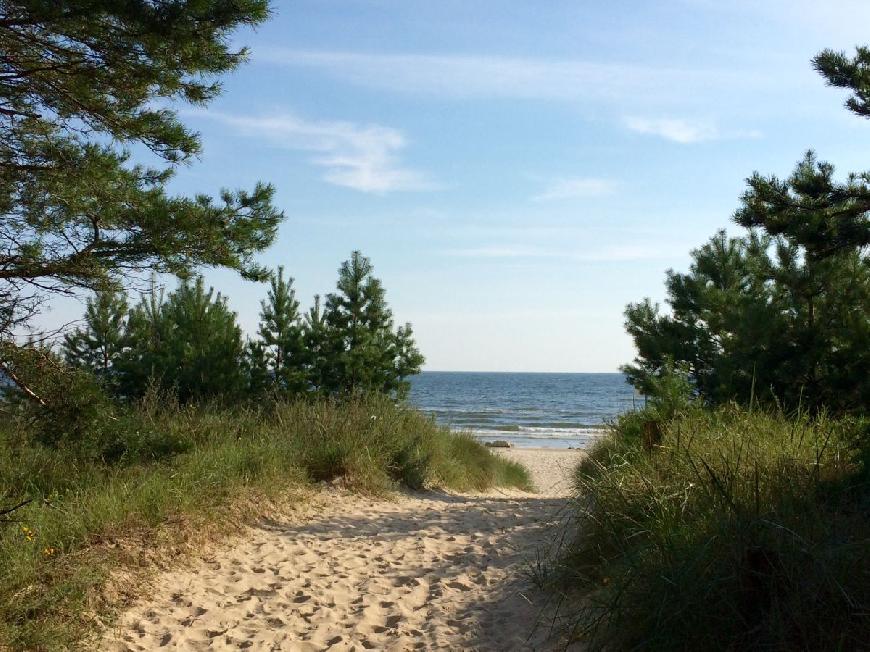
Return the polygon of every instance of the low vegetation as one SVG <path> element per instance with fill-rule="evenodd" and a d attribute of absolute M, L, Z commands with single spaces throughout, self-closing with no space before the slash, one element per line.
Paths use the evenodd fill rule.
<path fill-rule="evenodd" d="M 575 473 L 579 534 L 564 559 L 560 579 L 562 588 L 587 591 L 574 631 L 596 649 L 749 649 L 852 650 L 870 641 L 870 479 L 867 449 L 858 445 L 867 438 L 867 421 L 786 415 L 726 407 L 713 411 L 693 409 L 662 424 L 651 410 L 625 415 L 616 425 L 612 435 L 596 446 Z"/>
<path fill-rule="evenodd" d="M 483 489 L 496 484 L 528 487 L 525 469 L 492 454 L 469 436 L 451 434 L 420 413 L 377 395 L 346 401 L 280 401 L 233 407 L 182 405 L 152 394 L 136 405 L 114 415 L 111 447 L 105 431 L 90 445 L 53 448 L 33 441 L 40 436 L 38 420 L 7 422 L 0 428 L 0 495 L 6 508 L 28 498 L 32 502 L 10 514 L 0 526 L 0 649 L 65 649 L 95 625 L 94 612 L 106 610 L 104 591 L 111 574 L 143 563 L 143 558 L 179 546 L 202 530 L 219 530 L 223 521 L 256 516 L 273 501 L 298 500 L 311 483 L 341 478 L 343 484 L 360 491 L 379 493 L 399 486 Z"/>

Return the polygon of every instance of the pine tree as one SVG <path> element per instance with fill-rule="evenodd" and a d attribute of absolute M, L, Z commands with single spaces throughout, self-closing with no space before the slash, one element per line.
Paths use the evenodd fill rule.
<path fill-rule="evenodd" d="M 125 349 L 117 362 L 119 391 L 121 397 L 130 398 L 142 395 L 152 381 L 160 383 L 160 376 L 167 364 L 165 357 L 165 348 L 171 337 L 170 324 L 163 317 L 163 310 L 165 303 L 164 288 L 157 286 L 155 279 L 152 275 L 150 291 L 141 294 L 139 303 L 130 310 L 124 335 Z"/>
<path fill-rule="evenodd" d="M 308 386 L 306 377 L 303 329 L 300 322 L 299 303 L 296 299 L 293 287 L 293 278 L 285 279 L 283 267 L 279 267 L 277 275 L 272 276 L 267 300 L 262 302 L 259 331 L 272 378 L 277 387 L 286 392 L 297 393 L 307 390 Z"/>
<path fill-rule="evenodd" d="M 252 191 L 221 192 L 218 201 L 203 195 L 188 197 L 168 195 L 166 186 L 176 165 L 200 155 L 200 138 L 180 122 L 172 107 L 173 101 L 205 105 L 221 91 L 216 76 L 234 69 L 246 58 L 246 49 L 233 49 L 231 35 L 238 26 L 259 24 L 269 16 L 267 0 L 212 0 L 201 2 L 155 2 L 151 0 L 91 0 L 87 2 L 56 0 L 49 2 L 1 2 L 0 7 L 0 220 L 0 314 L 4 323 L 17 323 L 10 311 L 26 314 L 38 306 L 40 293 L 68 292 L 70 288 L 102 289 L 108 281 L 121 282 L 136 271 L 189 272 L 200 265 L 227 266 L 251 277 L 265 278 L 265 271 L 252 257 L 271 243 L 283 215 L 272 206 L 273 188 L 257 183 Z M 168 166 L 163 169 L 130 165 L 128 152 L 114 144 L 143 146 Z"/>
<path fill-rule="evenodd" d="M 735 222 L 747 228 L 761 228 L 770 235 L 780 235 L 805 250 L 811 262 L 870 246 L 870 173 L 851 174 L 844 183 L 834 180 L 834 165 L 818 161 L 814 152 L 809 151 L 797 165 L 789 178 L 781 180 L 774 176 L 766 177 L 756 173 L 747 180 L 748 188 L 741 198 L 741 205 L 734 215 Z"/>
<path fill-rule="evenodd" d="M 398 328 L 394 337 L 394 344 L 395 350 L 392 389 L 399 398 L 405 398 L 410 388 L 410 383 L 406 380 L 411 376 L 419 373 L 425 359 L 417 347 L 413 337 L 413 330 L 410 322 Z"/>
<path fill-rule="evenodd" d="M 65 360 L 74 366 L 88 369 L 103 380 L 109 388 L 114 385 L 114 365 L 122 352 L 128 307 L 124 293 L 112 290 L 103 290 L 87 300 L 84 326 L 66 334 L 62 348 Z"/>
<path fill-rule="evenodd" d="M 132 311 L 128 326 L 128 349 L 123 366 L 128 395 L 142 394 L 151 381 L 169 391 L 176 391 L 181 402 L 216 397 L 236 397 L 244 391 L 246 384 L 243 363 L 244 345 L 235 314 L 228 307 L 225 299 L 211 288 L 205 290 L 202 277 L 192 282 L 184 280 L 164 303 L 153 295 L 147 297 Z"/>
<path fill-rule="evenodd" d="M 854 57 L 850 58 L 843 52 L 838 52 L 827 49 L 818 54 L 813 60 L 813 66 L 819 73 L 825 77 L 829 85 L 852 90 L 854 94 L 846 101 L 846 108 L 860 116 L 870 117 L 870 48 L 858 46 Z"/>
<path fill-rule="evenodd" d="M 694 253 L 689 274 L 668 273 L 668 302 L 673 310 L 664 316 L 649 300 L 628 306 L 625 323 L 639 353 L 633 364 L 623 367 L 632 383 L 643 391 L 650 391 L 660 371 L 673 361 L 688 369 L 699 394 L 712 403 L 761 397 L 792 407 L 862 412 L 870 402 L 870 257 L 870 173 L 851 174 L 842 182 L 834 178 L 834 166 L 818 160 L 810 150 L 786 180 L 756 173 L 749 179 L 734 221 L 750 230 L 749 237 L 729 240 L 722 233 Z M 870 48 L 859 48 L 855 59 L 830 51 L 821 52 L 813 62 L 831 85 L 854 90 L 846 106 L 856 114 L 870 118 Z"/>
<path fill-rule="evenodd" d="M 327 295 L 325 315 L 327 352 L 324 386 L 329 392 L 342 394 L 371 391 L 398 394 L 402 393 L 406 376 L 419 372 L 423 359 L 414 347 L 411 332 L 407 327 L 403 329 L 400 342 L 393 330 L 393 317 L 385 299 L 385 292 L 380 280 L 374 277 L 371 262 L 358 251 L 354 251 L 350 260 L 344 262 L 339 271 L 338 292 Z"/>
<path fill-rule="evenodd" d="M 330 330 L 321 307 L 321 298 L 318 294 L 314 296 L 314 304 L 305 315 L 302 323 L 306 377 L 309 388 L 316 392 L 321 392 L 334 384 L 326 380 L 331 377 L 330 360 L 336 360 L 340 352 L 337 345 L 336 338 Z"/>
<path fill-rule="evenodd" d="M 331 372 L 327 382 L 333 383 L 331 390 L 335 392 L 347 392 L 366 391 L 377 387 L 378 376 L 388 357 L 388 353 L 383 346 L 392 327 L 392 316 L 385 303 L 385 293 L 379 280 L 372 276 L 373 268 L 369 260 L 358 251 L 354 251 L 350 260 L 343 263 L 339 271 L 338 292 L 327 295 L 326 306 L 326 323 L 340 337 L 340 349 L 329 352 L 333 355 Z"/>
<path fill-rule="evenodd" d="M 626 329 L 634 340 L 638 355 L 633 364 L 622 367 L 631 382 L 643 393 L 652 393 L 659 374 L 676 363 L 687 371 L 701 396 L 712 403 L 749 399 L 751 393 L 771 395 L 767 392 L 777 385 L 774 375 L 786 353 L 782 333 L 785 326 L 782 317 L 783 303 L 772 294 L 771 275 L 774 265 L 767 252 L 771 239 L 762 237 L 730 238 L 722 230 L 703 246 L 691 253 L 693 261 L 687 274 L 668 271 L 666 285 L 670 314 L 660 314 L 658 306 L 648 300 L 627 306 Z"/>
<path fill-rule="evenodd" d="M 255 397 L 260 396 L 274 387 L 273 377 L 270 370 L 265 344 L 259 340 L 249 340 L 246 344 L 243 361 L 244 367 L 244 374 L 247 381 L 248 394 Z"/>

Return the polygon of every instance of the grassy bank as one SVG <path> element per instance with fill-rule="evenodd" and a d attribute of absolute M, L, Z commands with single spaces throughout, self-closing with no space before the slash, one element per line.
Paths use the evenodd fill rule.
<path fill-rule="evenodd" d="M 867 422 L 784 416 L 729 408 L 716 411 L 692 411 L 662 424 L 644 412 L 627 415 L 615 427 L 613 435 L 596 446 L 575 473 L 580 533 L 559 571 L 559 585 L 575 597 L 578 613 L 574 635 L 590 642 L 593 649 L 694 650 L 856 650 L 870 642 L 870 489 L 868 485 Z"/>
<path fill-rule="evenodd" d="M 0 427 L 0 496 L 6 507 L 28 498 L 33 501 L 7 517 L 14 520 L 0 524 L 0 645 L 16 649 L 60 649 L 73 645 L 96 624 L 96 614 L 107 609 L 127 587 L 106 580 L 142 566 L 151 567 L 163 551 L 175 552 L 207 541 L 210 536 L 268 508 L 269 501 L 303 500 L 306 486 L 341 476 L 355 490 L 378 493 L 400 486 L 415 488 L 438 486 L 460 489 L 482 489 L 495 485 L 528 486 L 525 469 L 495 456 L 469 437 L 450 433 L 415 410 L 396 406 L 386 399 L 374 397 L 347 403 L 282 402 L 242 408 L 183 407 L 155 399 L 112 418 L 113 436 L 101 435 L 98 457 L 71 446 L 51 448 L 33 442 L 33 422 L 8 422 Z"/>

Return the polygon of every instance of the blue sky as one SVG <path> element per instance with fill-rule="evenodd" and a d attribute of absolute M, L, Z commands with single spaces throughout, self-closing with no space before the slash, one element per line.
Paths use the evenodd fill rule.
<path fill-rule="evenodd" d="M 274 19 L 257 30 L 239 33 L 236 40 L 251 47 L 251 61 L 225 80 L 225 93 L 206 109 L 181 108 L 186 122 L 203 135 L 203 159 L 179 171 L 172 189 L 185 193 L 251 186 L 258 180 L 272 182 L 287 219 L 274 246 L 261 257 L 269 266 L 285 265 L 304 304 L 333 288 L 338 264 L 358 248 L 372 259 L 398 321 L 412 321 L 429 370 L 612 371 L 634 355 L 622 325 L 624 304 L 648 296 L 661 301 L 665 269 L 686 269 L 689 249 L 703 243 L 719 227 L 738 232 L 730 220 L 747 177 L 753 170 L 786 175 L 809 146 L 844 172 L 865 168 L 870 125 L 842 109 L 843 92 L 827 88 L 808 62 L 822 48 L 850 49 L 869 40 L 870 3 L 767 0 L 630 2 L 345 0 L 276 1 Z M 247 332 L 255 331 L 263 288 L 222 271 L 208 271 L 205 278 L 226 294 Z"/>

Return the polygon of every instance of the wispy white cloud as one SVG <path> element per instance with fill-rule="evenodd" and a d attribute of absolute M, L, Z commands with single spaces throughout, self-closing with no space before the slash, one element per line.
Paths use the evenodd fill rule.
<path fill-rule="evenodd" d="M 671 259 L 683 253 L 681 248 L 678 253 L 675 247 L 648 245 L 622 245 L 608 246 L 597 250 L 582 252 L 572 256 L 576 260 L 584 262 L 623 262 Z"/>
<path fill-rule="evenodd" d="M 399 155 L 407 145 L 406 137 L 399 130 L 379 125 L 364 125 L 342 121 L 317 121 L 307 120 L 290 113 L 283 113 L 266 116 L 234 115 L 210 111 L 197 111 L 195 115 L 213 119 L 247 133 L 256 135 L 268 140 L 272 145 L 289 149 L 312 152 L 311 163 L 324 169 L 323 179 L 331 184 L 369 193 L 385 193 L 393 191 L 408 191 L 431 190 L 437 187 L 426 174 L 403 165 Z"/>
<path fill-rule="evenodd" d="M 715 140 L 730 139 L 759 138 L 762 134 L 756 130 L 722 131 L 714 122 L 707 120 L 691 120 L 675 118 L 647 118 L 634 116 L 625 118 L 625 126 L 632 131 L 643 134 L 657 136 L 681 144 L 691 144 Z"/>
<path fill-rule="evenodd" d="M 522 258 L 547 257 L 553 253 L 545 249 L 530 247 L 511 245 L 486 245 L 473 247 L 461 248 L 447 249 L 442 252 L 443 255 L 466 258 Z"/>
<path fill-rule="evenodd" d="M 276 47 L 261 47 L 253 54 L 256 62 L 314 70 L 343 81 L 381 91 L 456 100 L 488 99 L 558 101 L 582 104 L 585 110 L 602 111 L 608 115 L 620 115 L 626 106 L 640 107 L 642 112 L 669 113 L 679 110 L 701 110 L 712 105 L 734 104 L 734 97 L 770 92 L 770 77 L 761 70 L 714 67 L 681 67 L 593 61 L 581 59 L 555 59 L 490 55 L 416 54 L 401 53 L 393 54 L 319 50 L 298 50 Z M 632 117 L 623 126 L 645 133 L 656 134 L 676 142 L 689 143 L 728 138 L 746 137 L 752 133 L 725 133 L 711 122 L 671 118 Z M 778 92 L 805 88 L 805 75 L 784 74 L 779 77 Z"/>
<path fill-rule="evenodd" d="M 612 194 L 616 189 L 618 184 L 614 180 L 590 177 L 581 177 L 579 178 L 560 178 L 552 180 L 542 192 L 531 199 L 535 201 L 547 201 L 606 196 Z"/>
<path fill-rule="evenodd" d="M 720 69 L 696 69 L 589 61 L 577 59 L 553 59 L 482 55 L 378 54 L 338 51 L 316 51 L 260 47 L 254 54 L 254 61 L 288 66 L 314 68 L 353 83 L 396 92 L 433 95 L 443 98 L 498 98 L 554 100 L 630 100 L 634 102 L 654 100 L 684 104 L 711 87 L 722 88 L 739 84 L 742 88 L 765 85 L 765 78 L 745 72 Z"/>
<path fill-rule="evenodd" d="M 627 117 L 624 122 L 627 128 L 638 133 L 657 136 L 677 143 L 688 144 L 717 139 L 720 135 L 718 129 L 713 125 L 709 123 L 670 118 L 654 119 L 635 117 Z"/>

